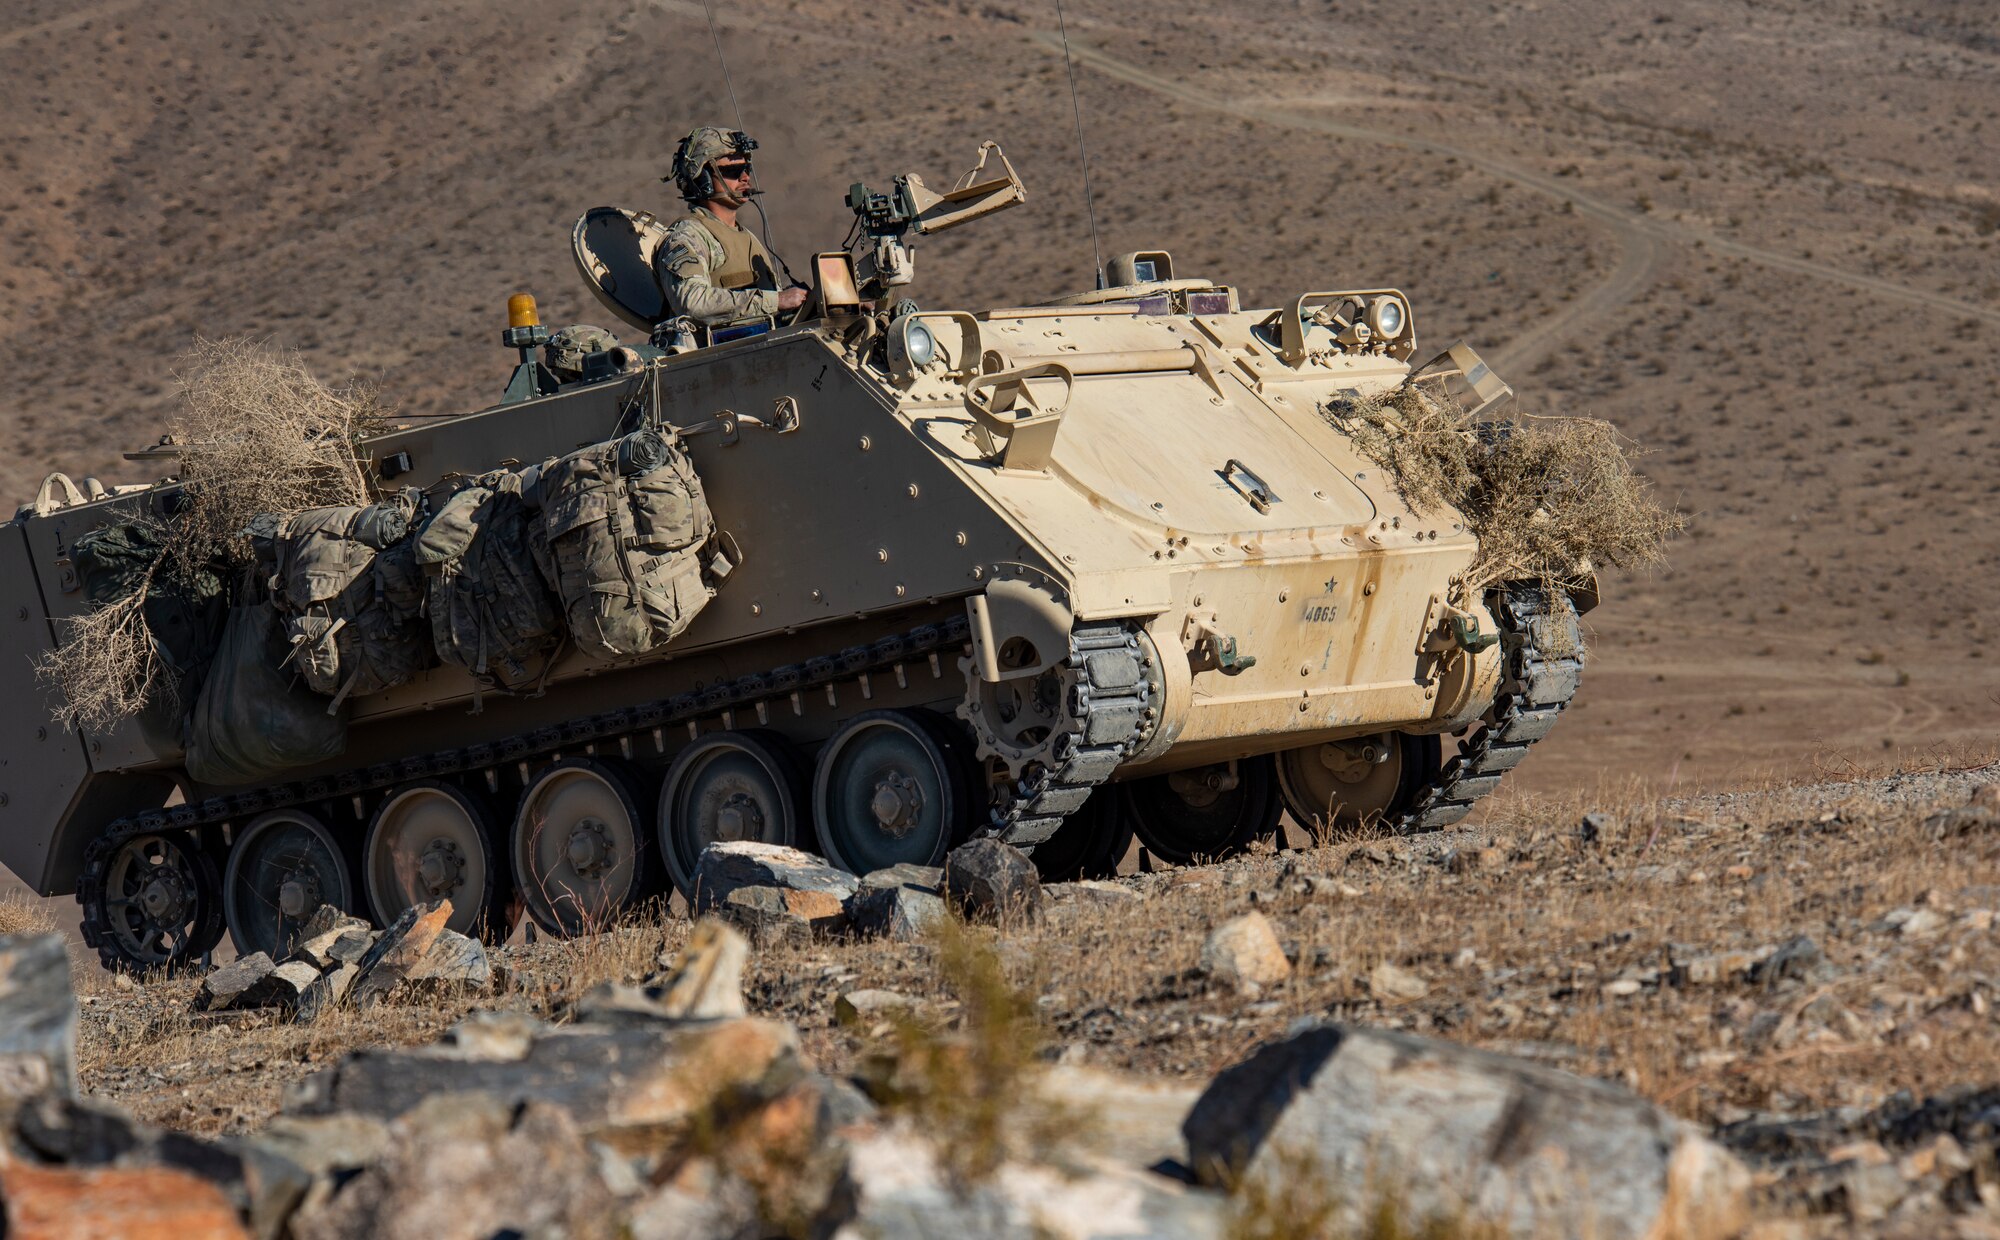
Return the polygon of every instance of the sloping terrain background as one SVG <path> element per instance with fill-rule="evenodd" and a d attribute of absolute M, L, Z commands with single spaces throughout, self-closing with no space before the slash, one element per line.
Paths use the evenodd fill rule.
<path fill-rule="evenodd" d="M 1665 572 L 1610 581 L 1594 622 L 1596 660 L 1575 713 L 1516 778 L 1531 789 L 1634 776 L 1685 786 L 1852 767 L 1989 742 L 2000 714 L 1999 571 L 2000 435 L 1989 412 L 1999 328 L 2000 33 L 1976 10 L 1938 0 L 1849 5 L 1691 0 L 1677 4 L 1290 1 L 1224 8 L 1174 0 L 1081 0 L 1068 11 L 1105 253 L 1166 246 L 1183 270 L 1236 282 L 1252 306 L 1309 288 L 1401 286 L 1427 344 L 1468 337 L 1504 366 L 1529 411 L 1605 415 L 1651 451 L 1643 467 L 1692 522 Z M 0 43 L 0 404 L 0 493 L 24 501 L 47 469 L 144 481 L 118 454 L 153 441 L 172 406 L 174 357 L 194 335 L 254 334 L 299 349 L 322 376 L 364 376 L 411 414 L 469 408 L 496 398 L 512 357 L 497 342 L 509 293 L 535 291 L 548 321 L 606 321 L 571 269 L 568 228 L 588 205 L 673 206 L 657 178 L 686 127 L 733 117 L 699 4 L 631 3 L 247 6 L 192 0 L 82 5 L 16 0 Z M 1092 258 L 1053 4 L 1008 0 L 860 5 L 749 0 L 718 14 L 745 126 L 757 136 L 778 248 L 794 259 L 840 241 L 846 184 L 919 169 L 935 184 L 961 171 L 979 138 L 1000 138 L 1031 188 L 1027 207 L 923 245 L 915 295 L 927 305 L 1019 303 L 1089 286 Z"/>

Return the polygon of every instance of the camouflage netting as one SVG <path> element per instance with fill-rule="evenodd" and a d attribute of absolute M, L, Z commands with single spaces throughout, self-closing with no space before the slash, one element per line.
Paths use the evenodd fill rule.
<path fill-rule="evenodd" d="M 311 375 L 296 355 L 259 341 L 196 341 L 180 370 L 181 409 L 168 430 L 179 450 L 186 507 L 169 519 L 148 510 L 91 538 L 100 566 L 83 565 L 92 610 L 62 624 L 61 645 L 38 660 L 37 672 L 62 692 L 56 718 L 66 726 L 102 729 L 142 714 L 179 713 L 199 686 L 200 672 L 218 642 L 222 585 L 252 562 L 252 548 L 242 533 L 259 513 L 287 515 L 319 506 L 369 503 L 368 484 L 354 447 L 381 414 L 371 395 L 361 390 L 329 388 Z M 203 617 L 199 630 L 171 640 L 160 627 L 169 618 Z"/>
<path fill-rule="evenodd" d="M 1666 540 L 1685 525 L 1682 517 L 1658 504 L 1649 482 L 1634 471 L 1626 443 L 1608 422 L 1586 418 L 1522 416 L 1474 425 L 1451 399 L 1432 388 L 1406 385 L 1374 398 L 1328 404 L 1322 415 L 1350 436 L 1363 455 L 1392 473 L 1405 500 L 1421 513 L 1449 506 L 1462 513 L 1480 545 L 1468 575 L 1468 587 L 1475 590 L 1500 581 L 1540 580 L 1561 586 L 1580 585 L 1591 572 L 1609 566 L 1630 568 L 1660 562 Z"/>

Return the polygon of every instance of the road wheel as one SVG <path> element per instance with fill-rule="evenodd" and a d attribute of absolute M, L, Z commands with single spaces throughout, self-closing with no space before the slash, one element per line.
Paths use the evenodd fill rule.
<path fill-rule="evenodd" d="M 676 889 L 692 903 L 700 854 L 710 842 L 751 841 L 790 846 L 798 843 L 799 820 L 808 792 L 803 766 L 785 737 L 757 729 L 706 735 L 678 754 L 663 783 L 659 804 L 660 851 Z"/>
<path fill-rule="evenodd" d="M 1122 807 L 1138 837 L 1157 858 L 1175 865 L 1185 865 L 1198 859 L 1219 860 L 1242 852 L 1252 841 L 1274 837 L 1282 809 L 1272 756 L 1261 755 L 1228 763 L 1218 763 L 1127 782 L 1115 786 L 1122 796 Z"/>
<path fill-rule="evenodd" d="M 92 846 L 79 879 L 78 898 L 83 907 L 82 933 L 107 968 L 134 973 L 158 970 L 173 973 L 196 962 L 216 945 L 223 931 L 221 881 L 214 861 L 190 835 L 145 834 Z"/>
<path fill-rule="evenodd" d="M 452 901 L 449 929 L 503 943 L 513 928 L 504 911 L 510 886 L 494 842 L 499 836 L 492 811 L 484 799 L 440 780 L 422 780 L 396 788 L 379 807 L 369 826 L 363 866 L 364 884 L 370 907 L 380 925 L 389 925 L 409 907 L 443 898 Z"/>
<path fill-rule="evenodd" d="M 237 838 L 229 854 L 223 885 L 224 912 L 231 938 L 240 956 L 263 951 L 278 961 L 291 952 L 304 923 L 323 904 L 348 912 L 357 906 L 350 868 L 340 841 L 322 820 L 301 808 L 274 810 L 251 821 Z"/>
<path fill-rule="evenodd" d="M 879 710 L 858 715 L 822 746 L 816 766 L 812 798 L 816 833 L 825 856 L 836 865 L 859 875 L 905 862 L 936 867 L 961 837 L 974 804 L 970 743 L 929 711 Z"/>
<path fill-rule="evenodd" d="M 603 929 L 647 893 L 646 832 L 638 806 L 651 800 L 642 796 L 636 779 L 621 767 L 596 758 L 566 758 L 543 769 L 523 792 L 512 830 L 513 873 L 519 897 L 536 924 L 553 934 L 572 935 Z"/>
<path fill-rule="evenodd" d="M 1277 776 L 1284 803 L 1294 820 L 1317 838 L 1348 833 L 1400 814 L 1437 774 L 1441 764 L 1441 740 L 1436 735 L 1380 734 L 1307 746 L 1277 754 Z"/>

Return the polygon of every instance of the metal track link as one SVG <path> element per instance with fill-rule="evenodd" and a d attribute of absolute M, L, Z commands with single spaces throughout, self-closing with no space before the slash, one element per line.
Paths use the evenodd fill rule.
<path fill-rule="evenodd" d="M 1438 829 L 1462 821 L 1477 800 L 1497 787 L 1504 773 L 1518 764 L 1534 742 L 1546 736 L 1580 684 L 1583 648 L 1578 616 L 1567 594 L 1538 585 L 1518 585 L 1497 589 L 1490 600 L 1500 628 L 1505 661 L 1501 687 L 1487 718 L 1431 785 L 1390 825 L 1399 835 Z"/>
<path fill-rule="evenodd" d="M 1142 642 L 1137 630 L 1120 621 L 1080 626 L 1071 633 L 1068 661 L 1071 727 L 1055 744 L 1056 766 L 1035 768 L 1006 789 L 1002 803 L 994 808 L 985 834 L 1028 851 L 1053 836 L 1066 816 L 1082 807 L 1088 797 L 1144 740 L 1158 721 L 1161 689 L 1150 647 Z"/>
<path fill-rule="evenodd" d="M 108 930 L 104 885 L 109 860 L 121 843 L 134 835 L 186 831 L 297 804 L 375 791 L 410 779 L 454 775 L 538 758 L 566 749 L 618 743 L 634 736 L 824 686 L 964 645 L 969 636 L 968 620 L 962 614 L 866 644 L 635 706 L 546 726 L 487 743 L 438 751 L 313 778 L 209 798 L 197 803 L 150 811 L 112 822 L 86 848 L 75 895 L 83 910 L 82 934 L 87 944 L 97 949 L 107 968 L 130 968 Z"/>

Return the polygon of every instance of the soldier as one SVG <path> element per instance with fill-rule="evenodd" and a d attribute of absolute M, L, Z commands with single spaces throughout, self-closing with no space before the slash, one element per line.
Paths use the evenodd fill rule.
<path fill-rule="evenodd" d="M 679 144 L 670 173 L 661 180 L 675 183 L 692 213 L 671 225 L 654 261 L 670 311 L 715 329 L 763 321 L 778 312 L 795 309 L 805 301 L 808 290 L 795 284 L 781 290 L 772 257 L 757 237 L 738 223 L 738 211 L 761 191 L 754 187 L 750 154 L 758 144 L 743 132 L 703 126 L 692 131 Z"/>

